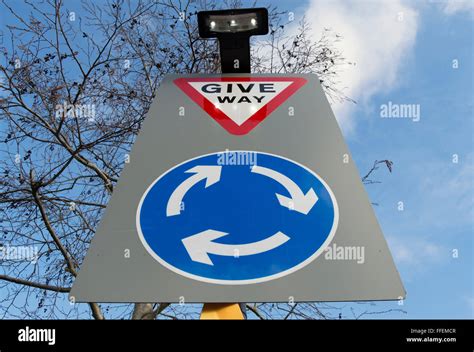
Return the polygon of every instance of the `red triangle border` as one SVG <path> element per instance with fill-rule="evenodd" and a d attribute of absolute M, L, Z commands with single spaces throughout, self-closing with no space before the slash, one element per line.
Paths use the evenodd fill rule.
<path fill-rule="evenodd" d="M 299 89 L 306 84 L 307 79 L 299 77 L 288 77 L 261 76 L 257 77 L 203 77 L 179 78 L 174 80 L 175 85 L 179 87 L 182 91 L 205 111 L 218 123 L 231 134 L 236 135 L 246 135 L 251 131 Z M 215 107 L 213 103 L 206 98 L 188 83 L 191 82 L 272 82 L 294 82 L 284 89 L 264 106 L 257 111 L 240 126 L 231 119 L 223 112 Z"/>

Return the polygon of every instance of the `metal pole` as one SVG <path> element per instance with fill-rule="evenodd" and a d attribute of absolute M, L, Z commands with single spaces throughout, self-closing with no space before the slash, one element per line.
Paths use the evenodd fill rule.
<path fill-rule="evenodd" d="M 200 320 L 242 320 L 246 319 L 241 309 L 241 304 L 235 303 L 205 303 L 200 316 Z"/>

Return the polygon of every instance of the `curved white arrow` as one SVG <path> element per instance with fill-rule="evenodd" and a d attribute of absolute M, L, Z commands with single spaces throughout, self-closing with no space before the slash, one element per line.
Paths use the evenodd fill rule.
<path fill-rule="evenodd" d="M 280 204 L 281 205 L 291 210 L 295 210 L 303 214 L 307 215 L 318 200 L 318 197 L 311 187 L 305 195 L 296 183 L 286 176 L 274 170 L 256 165 L 253 165 L 251 172 L 263 175 L 273 179 L 285 187 L 290 194 L 291 198 L 282 195 L 277 193 L 276 194 Z"/>
<path fill-rule="evenodd" d="M 189 255 L 193 261 L 209 265 L 213 265 L 213 263 L 207 254 L 212 254 L 224 256 L 245 256 L 262 253 L 273 249 L 280 246 L 289 240 L 290 238 L 283 233 L 279 232 L 261 241 L 245 244 L 225 244 L 213 242 L 216 239 L 228 235 L 227 233 L 209 229 L 183 239 L 181 239 Z"/>
<path fill-rule="evenodd" d="M 190 177 L 181 183 L 174 191 L 171 195 L 168 201 L 167 205 L 166 214 L 168 217 L 171 216 L 179 215 L 181 211 L 181 204 L 184 197 L 187 192 L 196 184 L 202 180 L 206 179 L 205 189 L 206 188 L 216 183 L 220 180 L 222 166 L 204 165 L 198 165 L 186 171 L 186 173 L 194 173 L 194 175 Z"/>

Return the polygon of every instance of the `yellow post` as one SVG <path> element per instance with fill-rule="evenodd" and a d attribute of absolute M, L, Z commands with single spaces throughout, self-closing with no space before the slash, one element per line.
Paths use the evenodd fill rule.
<path fill-rule="evenodd" d="M 201 313 L 200 320 L 243 320 L 244 317 L 239 304 L 237 303 L 205 303 Z"/>

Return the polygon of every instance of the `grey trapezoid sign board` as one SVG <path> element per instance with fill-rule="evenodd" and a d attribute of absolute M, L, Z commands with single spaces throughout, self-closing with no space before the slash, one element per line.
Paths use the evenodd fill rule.
<path fill-rule="evenodd" d="M 315 75 L 229 75 L 211 75 L 168 76 L 163 80 L 130 156 L 130 163 L 125 167 L 70 294 L 79 302 L 255 302 L 397 300 L 405 296 L 404 288 L 357 171 L 318 79 Z"/>

